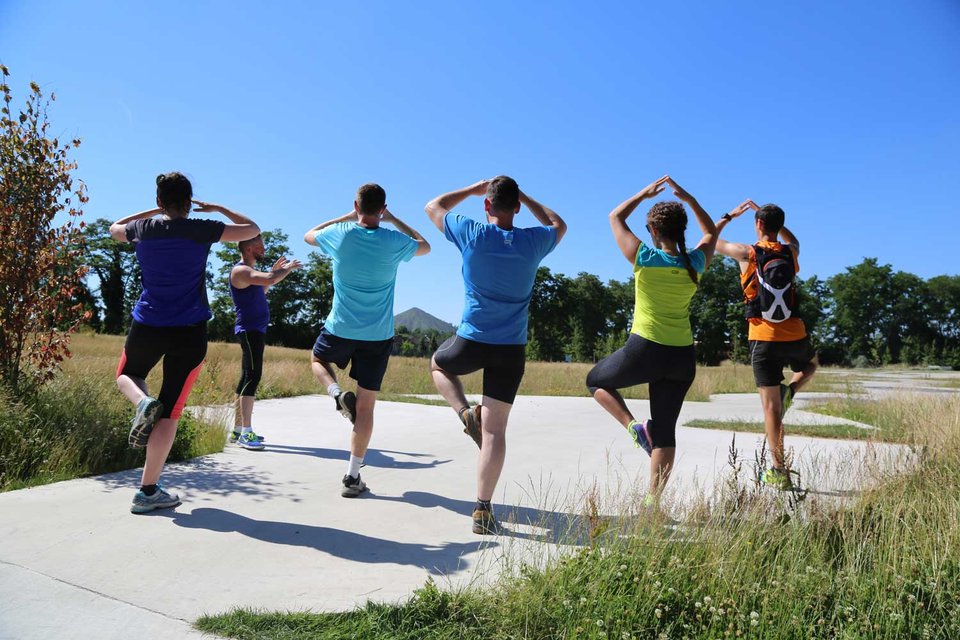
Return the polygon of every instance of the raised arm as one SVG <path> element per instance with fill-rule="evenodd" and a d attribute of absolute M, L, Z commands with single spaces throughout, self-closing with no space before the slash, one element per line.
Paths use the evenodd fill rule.
<path fill-rule="evenodd" d="M 443 194 L 433 199 L 425 205 L 425 210 L 429 218 L 440 231 L 444 233 L 444 217 L 454 208 L 470 196 L 485 196 L 487 189 L 490 180 L 482 180 L 464 188 Z"/>
<path fill-rule="evenodd" d="M 608 216 L 615 240 L 623 255 L 632 265 L 635 261 L 640 244 L 640 240 L 627 225 L 626 220 L 643 200 L 654 197 L 663 191 L 667 176 L 663 177 L 652 183 L 639 192 L 616 207 Z"/>
<path fill-rule="evenodd" d="M 563 219 L 551 209 L 543 205 L 526 194 L 521 189 L 520 194 L 520 202 L 529 209 L 532 214 L 542 225 L 552 227 L 557 230 L 557 244 L 560 241 L 566 232 L 567 226 Z"/>
<path fill-rule="evenodd" d="M 233 223 L 226 225 L 220 239 L 221 242 L 237 242 L 253 238 L 260 234 L 260 229 L 258 225 L 246 216 L 231 210 L 221 205 L 194 200 L 192 201 L 196 206 L 194 210 L 203 213 L 220 213 L 229 219 Z"/>
<path fill-rule="evenodd" d="M 304 239 L 306 243 L 317 247 L 317 243 L 315 237 L 317 232 L 329 226 L 342 222 L 356 222 L 358 218 L 356 210 L 352 210 L 352 211 L 339 217 L 329 220 L 317 225 L 306 232 Z"/>
<path fill-rule="evenodd" d="M 246 288 L 252 285 L 269 287 L 281 281 L 293 271 L 302 267 L 301 263 L 297 260 L 288 260 L 283 256 L 276 261 L 269 273 L 258 271 L 246 265 L 238 265 L 233 268 L 230 275 L 231 284 L 238 289 Z"/>
<path fill-rule="evenodd" d="M 133 214 L 122 218 L 111 224 L 109 231 L 112 238 L 119 242 L 127 242 L 126 229 L 127 224 L 135 220 L 149 218 L 161 213 L 163 209 L 155 208 Z"/>
<path fill-rule="evenodd" d="M 693 196 L 687 192 L 668 176 L 667 181 L 677 197 L 691 208 L 703 235 L 696 247 L 704 253 L 706 267 L 710 264 L 717 244 L 718 234 L 716 226 L 708 214 Z"/>
<path fill-rule="evenodd" d="M 389 209 L 385 209 L 381 219 L 384 222 L 390 222 L 403 234 L 407 235 L 417 242 L 418 247 L 414 256 L 420 256 L 428 254 L 431 248 L 428 242 L 418 232 L 395 216 Z"/>
<path fill-rule="evenodd" d="M 799 256 L 800 247 L 799 242 L 795 235 L 784 226 L 781 229 L 778 235 L 783 242 L 783 244 L 789 245 L 793 249 L 795 257 Z"/>
<path fill-rule="evenodd" d="M 752 200 L 748 199 L 729 212 L 725 214 L 716 222 L 717 234 L 718 237 L 716 247 L 716 251 L 722 255 L 733 258 L 739 262 L 748 262 L 750 255 L 750 249 L 748 245 L 738 243 L 728 242 L 719 237 L 723 230 L 731 221 L 744 213 L 748 210 L 757 208 L 755 204 Z"/>

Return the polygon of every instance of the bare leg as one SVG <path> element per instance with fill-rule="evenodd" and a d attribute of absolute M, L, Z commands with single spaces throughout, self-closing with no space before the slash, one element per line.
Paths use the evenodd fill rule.
<path fill-rule="evenodd" d="M 610 390 L 599 388 L 594 393 L 594 399 L 612 416 L 626 429 L 633 420 L 634 422 L 634 417 L 628 409 L 622 396 L 615 390 Z"/>
<path fill-rule="evenodd" d="M 466 399 L 463 386 L 458 376 L 448 373 L 440 368 L 432 358 L 431 361 L 431 374 L 436 388 L 441 395 L 455 411 L 459 414 L 462 409 L 469 406 L 468 400 Z M 484 415 L 482 419 L 486 419 Z"/>
<path fill-rule="evenodd" d="M 148 394 L 146 383 L 144 379 L 126 375 L 120 375 L 117 379 L 117 385 L 122 394 L 131 402 L 136 405 Z"/>
<path fill-rule="evenodd" d="M 676 449 L 676 447 L 665 447 L 653 449 L 651 456 L 650 469 L 650 486 L 649 493 L 655 496 L 659 496 L 666 484 L 673 469 Z"/>
<path fill-rule="evenodd" d="M 351 437 L 351 455 L 361 458 L 365 455 L 372 435 L 374 408 L 378 392 L 359 387 L 357 389 L 356 418 Z"/>
<path fill-rule="evenodd" d="M 794 373 L 789 383 L 795 393 L 808 383 L 818 368 L 818 359 L 815 357 L 802 371 Z"/>
<path fill-rule="evenodd" d="M 171 449 L 176 434 L 178 421 L 171 418 L 165 418 L 157 421 L 156 425 L 150 435 L 147 446 L 145 463 L 143 468 L 141 485 L 157 484 L 166 459 Z"/>
<path fill-rule="evenodd" d="M 772 387 L 765 386 L 758 389 L 764 414 L 765 430 L 767 445 L 773 459 L 774 467 L 784 468 L 784 439 L 781 412 L 780 386 Z"/>
<path fill-rule="evenodd" d="M 336 374 L 331 364 L 319 360 L 314 356 L 312 356 L 311 367 L 314 374 L 318 381 L 326 388 L 337 382 Z"/>
<path fill-rule="evenodd" d="M 255 400 L 255 396 L 237 396 L 235 406 L 235 426 L 252 426 L 252 416 Z"/>
<path fill-rule="evenodd" d="M 482 446 L 478 461 L 477 484 L 477 498 L 486 501 L 492 498 L 504 464 L 506 450 L 505 433 L 507 422 L 512 405 L 483 395 L 482 406 Z"/>

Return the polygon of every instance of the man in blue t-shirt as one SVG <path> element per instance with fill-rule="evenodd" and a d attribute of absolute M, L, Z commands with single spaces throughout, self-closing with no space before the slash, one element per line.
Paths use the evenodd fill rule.
<path fill-rule="evenodd" d="M 350 457 L 341 492 L 342 497 L 355 498 L 368 489 L 359 473 L 372 433 L 374 404 L 391 354 L 394 332 L 394 292 L 398 264 L 428 253 L 431 245 L 419 234 L 387 210 L 385 190 L 375 183 L 360 186 L 351 213 L 316 226 L 305 234 L 305 241 L 332 258 L 334 293 L 333 305 L 313 348 L 312 371 L 334 400 L 338 410 L 353 423 Z M 349 362 L 351 366 L 349 376 L 357 381 L 357 393 L 341 391 L 332 363 L 344 370 Z M 380 222 L 391 222 L 399 231 L 381 228 Z"/>
<path fill-rule="evenodd" d="M 439 347 L 431 362 L 432 376 L 437 389 L 459 416 L 465 431 L 479 446 L 477 505 L 473 513 L 473 532 L 480 534 L 495 534 L 499 528 L 490 503 L 504 463 L 507 420 L 524 372 L 529 304 L 537 270 L 542 259 L 556 247 L 566 230 L 566 224 L 556 213 L 523 193 L 511 177 L 499 176 L 437 197 L 425 206 L 431 220 L 460 251 L 463 259 L 462 271 L 465 288 L 465 309 L 457 333 Z M 483 369 L 483 397 L 480 405 L 470 408 L 458 376 Z M 481 223 L 450 211 L 470 196 L 483 196 L 487 222 Z M 514 218 L 523 203 L 542 226 L 526 228 L 513 227 Z"/>

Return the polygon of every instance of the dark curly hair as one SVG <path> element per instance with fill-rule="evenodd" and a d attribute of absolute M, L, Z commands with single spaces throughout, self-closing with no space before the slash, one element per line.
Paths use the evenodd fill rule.
<path fill-rule="evenodd" d="M 656 230 L 657 234 L 669 240 L 676 242 L 681 255 L 685 263 L 686 269 L 693 283 L 698 285 L 698 276 L 696 270 L 693 268 L 685 246 L 685 232 L 688 220 L 686 212 L 682 204 L 676 201 L 663 201 L 653 205 L 647 215 L 647 223 L 651 229 Z"/>
<path fill-rule="evenodd" d="M 157 197 L 163 209 L 168 213 L 183 216 L 190 208 L 189 203 L 193 196 L 192 186 L 188 178 L 178 171 L 159 175 L 156 177 Z"/>

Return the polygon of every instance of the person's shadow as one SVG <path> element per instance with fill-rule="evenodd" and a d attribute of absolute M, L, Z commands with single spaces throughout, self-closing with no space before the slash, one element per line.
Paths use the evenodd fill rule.
<path fill-rule="evenodd" d="M 154 515 L 169 517 L 176 526 L 192 529 L 202 529 L 221 533 L 234 532 L 269 543 L 309 548 L 351 561 L 365 563 L 385 563 L 418 566 L 435 575 L 442 575 L 466 569 L 469 564 L 462 556 L 476 551 L 480 548 L 497 546 L 496 542 L 485 540 L 466 543 L 446 542 L 438 545 L 400 542 L 373 537 L 354 532 L 321 526 L 252 519 L 232 512 L 214 508 L 198 508 L 188 513 L 166 510 Z"/>
<path fill-rule="evenodd" d="M 442 460 L 436 459 L 423 462 L 398 460 L 395 456 L 402 456 L 412 458 L 424 458 L 429 457 L 433 454 L 414 453 L 388 450 L 380 450 L 371 448 L 367 450 L 364 459 L 364 466 L 410 470 L 430 468 L 453 461 L 449 459 Z M 346 449 L 332 449 L 316 447 L 308 447 L 269 443 L 258 455 L 274 453 L 281 454 L 293 454 L 309 456 L 332 460 L 349 461 L 350 452 Z"/>

